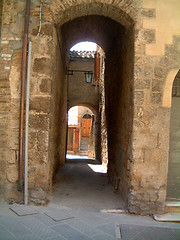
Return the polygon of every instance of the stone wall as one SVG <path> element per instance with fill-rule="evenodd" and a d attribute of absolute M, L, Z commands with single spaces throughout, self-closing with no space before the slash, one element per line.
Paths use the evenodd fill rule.
<path fill-rule="evenodd" d="M 1 36 L 1 30 L 2 20 L 3 6 L 3 0 L 0 2 L 0 38 Z"/>
<path fill-rule="evenodd" d="M 99 102 L 99 89 L 92 85 L 92 83 L 86 83 L 85 80 L 85 76 L 84 72 L 75 72 L 78 71 L 90 71 L 94 72 L 94 58 L 86 58 L 74 57 L 70 57 L 68 67 L 69 70 L 75 70 L 72 75 L 68 75 L 68 107 L 70 108 L 76 105 L 83 105 L 92 108 L 96 113 L 98 112 Z"/>
<path fill-rule="evenodd" d="M 24 2 L 8 1 L 3 1 L 3 10 L 1 31 L 0 46 L 0 72 L 1 70 L 0 79 L 0 110 L 1 108 L 0 129 L 1 134 L 0 141 L 0 152 L 1 170 L 0 176 L 1 190 L 1 197 L 4 199 L 22 200 L 22 196 L 17 191 L 17 187 L 16 183 L 18 179 L 18 169 L 19 141 L 19 118 L 20 88 L 21 70 L 22 48 L 22 33 L 23 31 L 22 24 L 24 21 L 24 14 L 25 4 Z M 20 14 L 16 15 L 18 11 Z"/>
<path fill-rule="evenodd" d="M 126 202 L 128 201 L 128 190 L 130 178 L 127 166 L 130 158 L 132 149 L 131 145 L 133 114 L 133 66 L 134 60 L 133 56 L 134 52 L 134 34 L 133 27 L 129 29 L 120 29 L 119 34 L 115 40 L 112 48 L 106 53 L 105 68 L 105 81 L 106 103 L 107 130 L 108 142 L 108 173 L 113 184 L 116 190 L 121 192 L 123 197 Z M 114 44 L 116 47 L 114 49 Z"/>
<path fill-rule="evenodd" d="M 136 26 L 135 37 L 135 48 L 134 83 L 134 110 L 133 133 L 133 153 L 130 162 L 130 170 L 131 182 L 129 198 L 129 210 L 132 212 L 146 213 L 155 212 L 162 212 L 164 208 L 166 197 L 167 176 L 168 168 L 169 130 L 170 111 L 169 107 L 164 107 L 162 102 L 163 96 L 169 90 L 166 87 L 166 79 L 172 69 L 178 69 L 179 63 L 179 37 L 172 36 L 178 31 L 171 32 L 171 25 L 174 24 L 172 28 L 179 28 L 177 21 L 176 14 L 172 10 L 175 6 L 171 5 L 168 1 L 163 2 L 163 6 L 161 5 L 162 1 L 156 1 L 157 5 L 149 1 L 144 1 L 141 13 L 141 18 L 139 22 Z M 168 38 L 162 35 L 159 37 L 163 30 L 160 26 L 167 29 Z M 172 22 L 170 24 L 168 18 L 161 12 L 168 12 L 168 16 L 171 17 Z M 171 81 L 170 87 L 172 91 L 173 78 Z M 177 5 L 180 5 L 175 1 Z"/>

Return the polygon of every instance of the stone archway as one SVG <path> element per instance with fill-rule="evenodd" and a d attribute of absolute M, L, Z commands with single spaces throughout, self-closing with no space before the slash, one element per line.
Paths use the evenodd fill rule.
<path fill-rule="evenodd" d="M 102 46 L 106 54 L 105 86 L 106 104 L 107 131 L 109 146 L 109 165 L 108 169 L 109 175 L 116 189 L 121 190 L 126 202 L 128 198 L 128 183 L 130 179 L 127 173 L 127 162 L 129 157 L 131 146 L 130 140 L 132 132 L 132 124 L 133 108 L 132 104 L 133 90 L 133 77 L 134 41 L 133 20 L 124 12 L 120 8 L 106 4 L 90 3 L 85 6 L 87 6 L 82 16 L 82 9 L 83 5 L 69 6 L 60 13 L 54 14 L 56 24 L 54 29 L 51 24 L 45 24 L 42 27 L 42 33 L 39 39 L 33 38 L 34 44 L 45 41 L 47 42 L 52 38 L 53 49 L 47 57 L 38 56 L 34 53 L 33 57 L 34 73 L 38 75 L 41 79 L 45 73 L 51 76 L 52 86 L 51 107 L 48 111 L 48 120 L 50 124 L 46 129 L 36 129 L 39 131 L 48 133 L 49 141 L 49 147 L 50 151 L 45 153 L 48 160 L 47 164 L 49 170 L 46 178 L 50 187 L 52 184 L 52 177 L 57 170 L 59 163 L 63 164 L 65 160 L 66 146 L 66 123 L 67 101 L 67 79 L 66 75 L 67 59 L 67 54 L 71 46 L 75 43 L 87 39 L 95 42 Z M 51 34 L 44 41 L 44 35 Z M 34 184 L 32 180 L 32 187 L 34 189 Z M 31 129 L 35 128 L 33 123 Z M 45 13 L 44 18 L 48 17 Z M 36 116 L 39 117 L 39 112 Z M 81 28 L 79 32 L 79 25 Z M 41 113 L 43 112 L 41 107 Z"/>
<path fill-rule="evenodd" d="M 172 88 L 171 93 L 172 104 L 171 107 L 170 129 L 169 146 L 169 165 L 168 170 L 167 191 L 167 201 L 174 201 L 179 202 L 180 200 L 180 170 L 180 160 L 179 156 L 180 152 L 180 146 L 179 148 L 180 142 L 180 91 L 180 72 L 179 70 L 174 79 Z"/>
<path fill-rule="evenodd" d="M 75 42 L 86 40 L 97 42 L 104 50 L 106 55 L 105 80 L 106 110 L 107 126 L 109 153 L 109 158 L 108 173 L 116 189 L 121 190 L 121 191 L 126 202 L 127 200 L 128 184 L 126 183 L 130 180 L 127 174 L 127 163 L 130 152 L 127 151 L 127 147 L 131 149 L 129 140 L 132 133 L 132 124 L 133 108 L 132 104 L 133 74 L 133 50 L 134 42 L 133 25 L 129 26 L 127 29 L 117 22 L 106 16 L 107 17 L 96 15 L 89 15 L 80 17 L 63 24 L 62 26 L 57 25 L 56 27 L 61 45 L 62 51 L 65 61 L 66 66 L 66 58 L 68 50 Z M 80 32 L 79 30 L 79 26 L 81 26 Z"/>

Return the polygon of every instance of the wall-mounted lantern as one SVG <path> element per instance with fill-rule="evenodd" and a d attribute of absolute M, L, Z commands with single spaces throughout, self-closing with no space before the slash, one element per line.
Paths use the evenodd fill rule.
<path fill-rule="evenodd" d="M 85 74 L 85 82 L 87 83 L 91 83 L 93 78 L 93 71 L 81 70 L 67 70 L 67 75 L 73 75 L 75 71 L 76 72 L 81 72 Z"/>
<path fill-rule="evenodd" d="M 87 83 L 91 83 L 92 82 L 93 72 L 84 72 L 85 76 L 85 82 Z"/>

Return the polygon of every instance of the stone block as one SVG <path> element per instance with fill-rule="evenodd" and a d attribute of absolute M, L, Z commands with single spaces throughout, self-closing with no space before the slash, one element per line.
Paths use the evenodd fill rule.
<path fill-rule="evenodd" d="M 166 198 L 166 188 L 165 187 L 160 189 L 159 188 L 158 195 L 158 201 L 165 202 Z"/>
<path fill-rule="evenodd" d="M 39 188 L 31 190 L 30 192 L 30 196 L 33 198 L 41 199 L 45 199 L 46 198 L 46 194 L 43 189 L 39 187 Z"/>
<path fill-rule="evenodd" d="M 38 188 L 30 190 L 30 198 L 31 202 L 32 202 L 37 205 L 43 205 L 47 203 L 47 201 L 46 192 L 40 187 L 38 187 Z"/>
<path fill-rule="evenodd" d="M 34 149 L 35 149 L 37 140 L 37 132 L 29 131 L 28 147 L 29 150 Z"/>
<path fill-rule="evenodd" d="M 138 133 L 134 133 L 133 140 L 133 149 L 145 149 L 143 148 L 151 149 L 155 149 L 157 145 L 157 136 L 154 134 Z"/>
<path fill-rule="evenodd" d="M 162 178 L 166 179 L 167 178 L 168 168 L 168 157 L 165 162 L 165 159 L 164 161 L 159 163 L 160 175 Z"/>
<path fill-rule="evenodd" d="M 17 160 L 18 154 L 17 156 L 17 151 L 13 150 L 10 150 L 8 153 L 8 163 L 13 164 L 15 164 Z"/>
<path fill-rule="evenodd" d="M 159 119 L 166 119 L 169 123 L 170 117 L 170 113 L 171 109 L 169 108 L 163 107 L 159 107 L 158 110 L 158 115 Z"/>
<path fill-rule="evenodd" d="M 134 103 L 138 105 L 142 105 L 144 102 L 144 92 L 142 91 L 135 91 L 135 96 Z"/>
<path fill-rule="evenodd" d="M 50 98 L 48 97 L 41 96 L 43 97 L 38 96 L 40 97 L 32 97 L 30 98 L 30 102 L 29 109 L 32 110 L 33 110 L 39 113 L 49 113 L 50 111 Z"/>
<path fill-rule="evenodd" d="M 22 41 L 15 41 L 12 45 L 12 49 L 15 50 L 22 49 L 23 43 Z M 17 26 L 16 25 L 16 27 L 17 27 Z"/>
<path fill-rule="evenodd" d="M 144 78 L 144 66 L 142 65 L 135 65 L 134 73 L 134 77 L 138 79 L 140 79 Z"/>
<path fill-rule="evenodd" d="M 154 185 L 151 183 L 151 179 L 155 176 L 158 176 L 159 172 L 159 164 L 157 163 L 147 162 L 143 162 L 145 163 L 134 163 L 133 170 L 133 177 L 139 177 L 141 178 L 141 182 L 148 183 L 148 185 L 150 185 L 152 184 L 152 186 Z"/>
<path fill-rule="evenodd" d="M 147 128 L 146 123 L 144 123 L 144 122 L 140 120 L 141 121 L 137 120 L 134 120 L 134 131 L 141 133 L 142 132 L 143 133 L 144 131 L 145 133 Z"/>
<path fill-rule="evenodd" d="M 152 104 L 160 104 L 161 103 L 162 95 L 161 93 L 151 93 L 150 96 L 150 100 Z"/>
<path fill-rule="evenodd" d="M 10 164 L 7 168 L 7 180 L 12 183 L 15 183 L 18 179 L 18 172 L 17 165 L 13 164 L 11 166 Z"/>
<path fill-rule="evenodd" d="M 158 135 L 158 144 L 157 144 L 159 149 L 164 149 L 165 150 L 169 149 L 169 131 L 167 132 L 164 131 L 163 133 L 159 134 Z"/>
<path fill-rule="evenodd" d="M 149 123 L 147 127 L 149 131 L 150 132 L 155 133 L 159 133 L 163 134 L 163 132 L 168 132 L 169 130 L 169 122 L 165 119 L 152 119 Z"/>
<path fill-rule="evenodd" d="M 133 152 L 133 158 L 135 162 L 143 162 L 144 160 L 144 150 L 135 149 Z"/>
<path fill-rule="evenodd" d="M 155 42 L 155 29 L 146 29 L 148 30 L 144 30 L 142 36 L 142 37 L 144 41 L 145 39 L 146 43 L 151 43 Z"/>
<path fill-rule="evenodd" d="M 155 9 L 141 9 L 141 16 L 147 18 L 154 18 L 156 15 Z"/>
<path fill-rule="evenodd" d="M 4 183 L 6 180 L 6 164 L 5 160 L 0 158 L 0 167 L 1 165 L 0 170 L 0 184 Z"/>
<path fill-rule="evenodd" d="M 40 34 L 52 37 L 53 35 L 53 28 L 51 24 L 43 24 L 41 28 Z M 39 28 L 39 25 L 38 27 L 32 30 L 32 34 L 36 36 L 37 36 Z"/>
<path fill-rule="evenodd" d="M 51 79 L 45 78 L 47 79 L 42 79 L 41 82 L 40 86 L 39 87 L 39 88 L 42 93 L 51 94 Z"/>
<path fill-rule="evenodd" d="M 49 117 L 47 115 L 41 114 L 34 114 L 30 113 L 29 117 L 29 121 L 30 127 L 31 129 L 40 130 L 45 130 L 49 129 Z"/>
<path fill-rule="evenodd" d="M 154 70 L 154 76 L 158 79 L 162 79 L 163 77 L 163 80 L 166 76 L 166 70 L 164 68 L 160 67 L 155 67 Z"/>
<path fill-rule="evenodd" d="M 160 149 L 153 149 L 153 151 L 149 149 L 144 149 L 144 161 L 147 162 L 166 162 L 168 159 L 169 154 L 168 151 L 164 151 Z"/>
<path fill-rule="evenodd" d="M 37 147 L 38 151 L 42 154 L 45 154 L 46 152 L 46 156 L 48 151 L 49 136 L 48 132 L 42 131 L 44 132 L 38 132 L 37 136 L 37 140 L 38 142 Z M 43 157 L 42 159 L 44 159 Z M 48 157 L 47 158 L 48 160 Z"/>
<path fill-rule="evenodd" d="M 150 89 L 150 87 L 151 81 L 148 79 L 139 79 L 135 80 L 135 84 L 134 82 L 135 89 Z"/>
<path fill-rule="evenodd" d="M 149 64 L 147 67 L 146 65 L 144 70 L 145 78 L 148 78 L 152 79 L 153 75 L 153 69 Z"/>
<path fill-rule="evenodd" d="M 142 200 L 148 202 L 153 202 L 157 201 L 158 197 L 158 193 L 157 190 L 153 189 L 145 189 L 147 190 L 143 192 L 142 196 Z"/>
<path fill-rule="evenodd" d="M 41 57 L 43 58 L 35 58 L 33 66 L 33 71 L 39 73 L 47 75 L 49 75 L 50 77 L 51 73 L 52 68 L 51 70 L 52 63 L 52 60 L 49 58 Z"/>
<path fill-rule="evenodd" d="M 143 119 L 143 121 L 145 124 L 149 124 L 150 120 L 158 118 L 157 117 L 157 107 L 149 105 L 144 106 L 146 107 L 142 106 L 144 107 L 140 106 L 135 106 L 134 111 L 134 117 L 137 118 Z"/>
<path fill-rule="evenodd" d="M 164 85 L 164 81 L 156 80 L 158 79 L 153 79 L 152 84 L 152 92 L 162 92 L 163 87 Z"/>
<path fill-rule="evenodd" d="M 12 149 L 18 149 L 19 147 L 19 133 L 18 129 L 14 129 L 12 130 L 11 128 L 11 133 L 9 133 L 9 147 Z"/>

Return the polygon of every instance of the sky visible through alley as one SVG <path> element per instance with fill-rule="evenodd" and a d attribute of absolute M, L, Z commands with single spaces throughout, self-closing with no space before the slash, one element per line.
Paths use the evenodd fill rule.
<path fill-rule="evenodd" d="M 92 42 L 84 41 L 86 42 L 82 42 L 78 43 L 75 45 L 70 49 L 71 51 L 75 50 L 76 51 L 96 51 L 96 45 L 97 47 L 96 43 Z"/>

